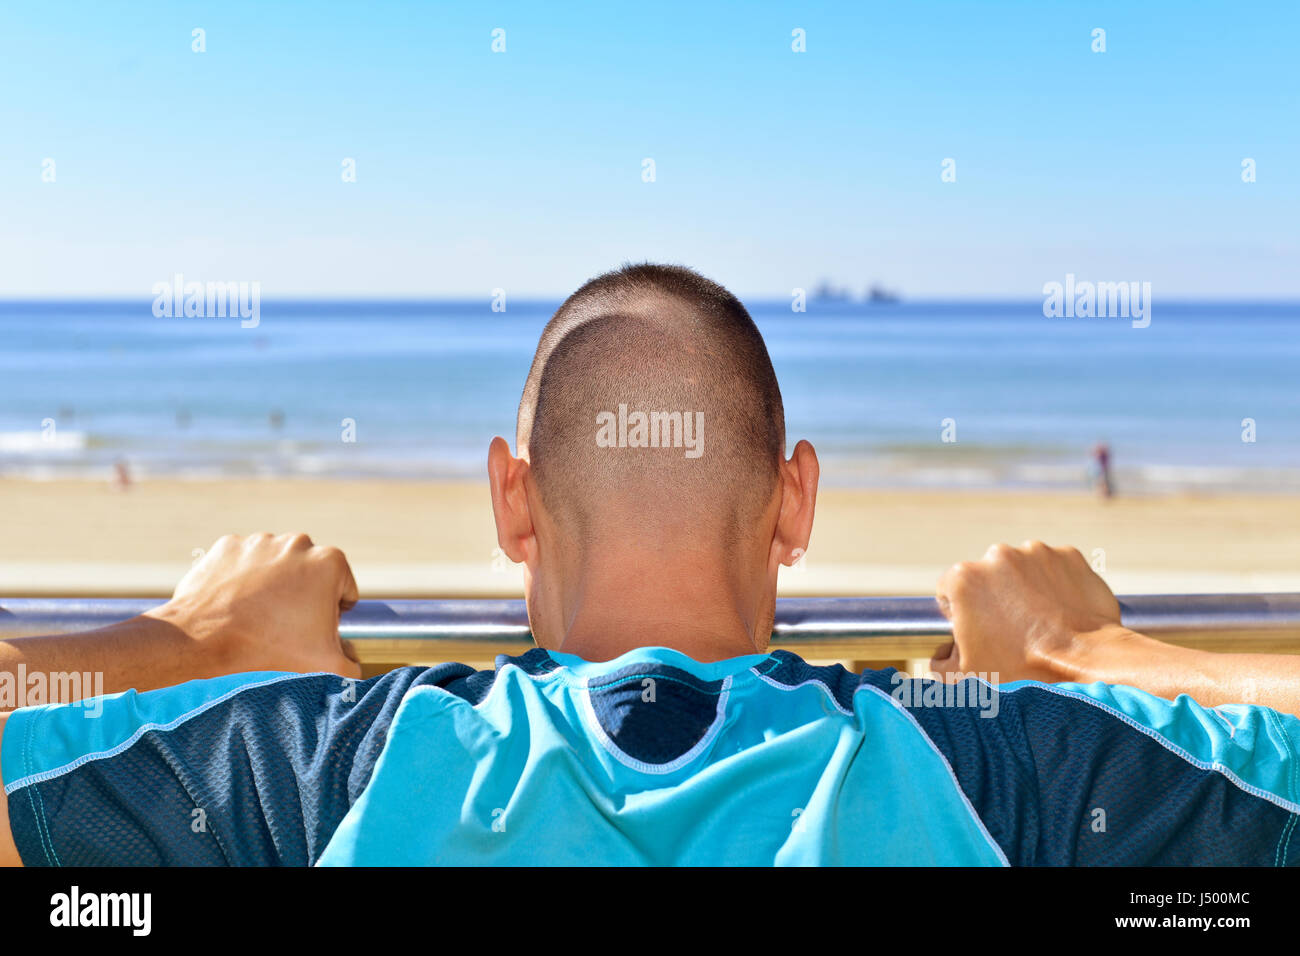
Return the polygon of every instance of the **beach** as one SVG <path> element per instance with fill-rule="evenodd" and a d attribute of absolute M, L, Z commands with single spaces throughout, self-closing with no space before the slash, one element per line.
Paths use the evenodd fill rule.
<path fill-rule="evenodd" d="M 0 594 L 166 595 L 202 549 L 226 532 L 303 531 L 347 551 L 364 594 L 375 596 L 519 595 L 521 572 L 497 553 L 484 472 L 485 449 L 494 434 L 512 437 L 519 393 L 541 330 L 556 303 L 516 301 L 500 315 L 474 302 L 267 302 L 260 325 L 155 317 L 144 302 L 0 303 L 0 331 L 11 346 L 0 352 Z M 821 457 L 822 489 L 811 547 L 802 565 L 781 574 L 782 594 L 926 594 L 951 562 L 979 557 L 991 542 L 1036 538 L 1080 548 L 1118 593 L 1300 590 L 1300 419 L 1292 373 L 1300 348 L 1289 331 L 1300 317 L 1296 304 L 1170 304 L 1150 327 L 1048 320 L 1035 302 L 811 304 L 809 313 L 791 313 L 788 303 L 751 303 L 781 381 L 788 441 L 809 438 Z M 1090 450 L 1101 440 L 1109 447 L 1118 497 L 1105 503 L 1086 490 Z M 113 490 L 119 468 L 131 488 Z"/>
<path fill-rule="evenodd" d="M 1109 446 L 1116 485 L 1123 494 L 1289 493 L 1300 489 L 1300 404 L 1292 379 L 1300 354 L 1300 305 L 1232 303 L 1166 305 L 1147 329 L 1114 322 L 1047 318 L 1039 302 L 810 303 L 808 313 L 792 313 L 789 302 L 749 302 L 780 381 L 788 438 L 811 440 L 822 460 L 824 485 L 863 488 L 1078 491 L 1084 487 L 1092 449 L 1100 441 Z M 507 313 L 492 313 L 484 302 L 265 302 L 259 326 L 245 330 L 237 320 L 155 317 L 145 301 L 0 303 L 0 478 L 101 478 L 123 463 L 136 478 L 308 478 L 480 482 L 486 446 L 495 434 L 513 438 L 518 401 L 542 329 L 558 303 L 513 300 Z"/>
<path fill-rule="evenodd" d="M 203 550 L 224 533 L 306 531 L 317 543 L 341 546 L 352 563 L 363 597 L 521 596 L 520 570 L 497 554 L 487 482 L 268 478 L 182 479 L 169 477 L 137 481 L 125 492 L 102 480 L 0 478 L 4 517 L 0 530 L 0 595 L 165 596 Z M 937 577 L 953 561 L 979 558 L 990 543 L 1034 538 L 1079 547 L 1117 593 L 1190 593 L 1300 590 L 1300 496 L 1265 494 L 1173 494 L 1100 500 L 1086 493 L 1044 490 L 870 489 L 831 486 L 819 494 L 815 528 L 804 566 L 782 571 L 780 593 L 790 595 L 899 595 L 932 593 Z"/>

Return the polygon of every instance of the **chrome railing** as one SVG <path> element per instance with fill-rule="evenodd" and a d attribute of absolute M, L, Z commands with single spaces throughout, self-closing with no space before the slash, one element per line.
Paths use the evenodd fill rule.
<path fill-rule="evenodd" d="M 483 660 L 499 653 L 517 653 L 531 645 L 527 616 L 522 600 L 367 600 L 342 616 L 340 635 L 352 643 L 361 661 L 378 664 L 459 658 Z M 773 646 L 787 647 L 809 657 L 832 657 L 866 661 L 927 656 L 952 632 L 932 597 L 846 597 L 838 598 L 778 598 Z M 1263 594 L 1136 595 L 1119 597 L 1123 622 L 1135 630 L 1178 644 L 1215 650 L 1300 652 L 1300 593 Z M 158 599 L 0 598 L 0 640 L 93 629 L 122 621 L 160 604 Z"/>

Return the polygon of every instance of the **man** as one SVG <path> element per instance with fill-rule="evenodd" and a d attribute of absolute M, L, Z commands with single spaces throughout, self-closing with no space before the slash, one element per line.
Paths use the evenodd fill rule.
<path fill-rule="evenodd" d="M 500 548 L 525 568 L 527 608 L 538 648 L 481 673 L 459 665 L 403 669 L 361 683 L 337 636 L 338 611 L 357 599 L 344 558 L 301 537 L 223 539 L 160 610 L 103 634 L 0 644 L 0 664 L 24 660 L 29 669 L 104 669 L 111 688 L 163 688 L 99 701 L 104 716 L 88 721 L 76 706 L 22 709 L 7 716 L 0 750 L 8 819 L 0 815 L 0 858 L 27 863 L 384 864 L 1293 863 L 1300 859 L 1297 759 L 1300 668 L 1292 658 L 1214 655 L 1167 647 L 1121 627 L 1115 598 L 1073 549 L 995 547 L 979 562 L 954 565 L 938 588 L 955 635 L 933 664 L 949 676 L 976 670 L 1018 681 L 995 690 L 974 677 L 948 686 L 900 679 L 894 672 L 812 667 L 787 652 L 768 653 L 778 571 L 808 548 L 819 472 L 813 447 L 800 441 L 787 459 L 781 396 L 761 337 L 740 303 L 722 288 L 683 268 L 638 265 L 594 279 L 566 301 L 543 332 L 519 410 L 515 456 L 501 437 L 489 447 L 488 473 Z"/>

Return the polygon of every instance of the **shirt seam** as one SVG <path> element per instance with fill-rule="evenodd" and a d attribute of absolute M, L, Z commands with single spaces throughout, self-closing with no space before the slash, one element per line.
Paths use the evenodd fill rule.
<path fill-rule="evenodd" d="M 1300 806 L 1294 801 L 1243 780 L 1228 767 L 1216 761 L 1207 761 L 1199 759 L 1184 748 L 1155 729 L 1146 726 L 1129 715 L 1103 702 L 1076 691 L 1060 689 L 1048 684 L 1032 682 L 1006 690 L 1000 690 L 1001 693 L 1015 693 L 1024 689 L 1036 689 L 1078 700 L 1113 716 L 1152 739 L 1188 763 L 1204 771 L 1218 774 L 1243 791 L 1266 801 L 1292 814 L 1300 813 Z M 1294 773 L 1294 760 L 1290 762 Z M 1269 708 L 1259 708 L 1267 713 Z"/>
<path fill-rule="evenodd" d="M 177 717 L 163 724 L 150 722 L 142 724 L 125 740 L 107 750 L 82 755 L 65 765 L 36 773 L 29 773 L 4 788 L 7 795 L 57 778 L 72 772 L 90 762 L 115 757 L 134 746 L 145 734 L 152 732 L 169 732 L 214 707 L 224 703 L 244 692 L 291 680 L 322 676 L 335 676 L 322 672 L 313 674 L 286 674 L 253 683 L 240 685 L 215 698 L 206 701 Z M 26 749 L 28 770 L 32 769 L 29 745 Z M 35 726 L 34 717 L 29 723 L 29 730 Z"/>

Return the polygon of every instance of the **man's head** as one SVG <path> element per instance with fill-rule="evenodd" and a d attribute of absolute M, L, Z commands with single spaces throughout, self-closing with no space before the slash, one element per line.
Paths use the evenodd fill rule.
<path fill-rule="evenodd" d="M 574 623 L 608 616 L 599 605 L 617 601 L 644 617 L 657 598 L 710 604 L 743 602 L 738 610 L 750 629 L 769 628 L 777 565 L 793 560 L 788 552 L 806 547 L 807 531 L 798 529 L 801 501 L 810 527 L 816 479 L 816 457 L 805 443 L 786 461 L 783 406 L 777 381 L 761 335 L 741 303 L 722 287 L 681 266 L 636 265 L 592 279 L 566 300 L 544 329 L 520 402 L 514 459 L 499 439 L 488 458 L 499 536 L 504 552 L 527 565 L 529 609 L 535 636 L 543 646 L 563 648 Z M 701 620 L 715 617 L 718 607 L 700 607 L 694 611 Z M 672 645 L 672 633 L 650 642 Z M 790 512 L 780 535 L 782 510 Z M 663 630 L 675 626 L 659 616 Z"/>
<path fill-rule="evenodd" d="M 529 460 L 543 500 L 557 521 L 584 543 L 612 534 L 635 533 L 654 538 L 683 524 L 733 542 L 740 527 L 756 519 L 772 492 L 784 451 L 784 415 L 779 387 L 762 338 L 742 304 L 722 287 L 682 267 L 640 265 L 603 275 L 585 284 L 562 305 L 543 332 L 523 394 L 518 416 L 517 449 Z"/>

